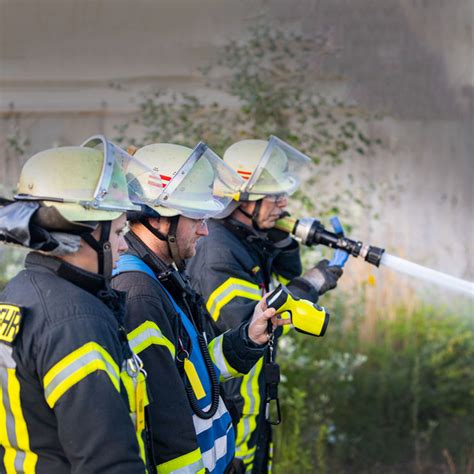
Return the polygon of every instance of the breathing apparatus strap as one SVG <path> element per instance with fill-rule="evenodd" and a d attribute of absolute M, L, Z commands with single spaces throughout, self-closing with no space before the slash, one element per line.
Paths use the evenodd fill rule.
<path fill-rule="evenodd" d="M 150 224 L 149 219 L 148 217 L 144 217 L 139 220 L 139 222 L 157 238 L 162 241 L 167 241 L 167 239 L 165 235 L 160 232 Z"/>
<path fill-rule="evenodd" d="M 91 233 L 83 233 L 81 236 L 86 243 L 94 250 L 96 251 L 98 258 L 98 274 L 103 276 L 108 282 L 112 275 L 113 263 L 111 245 L 109 239 L 110 237 L 111 221 L 104 221 L 100 223 L 100 236 L 99 240 L 96 240 Z"/>
<path fill-rule="evenodd" d="M 252 223 L 255 229 L 260 231 L 262 230 L 258 225 L 258 219 L 263 200 L 264 199 L 259 199 L 256 203 L 254 210 L 252 214 Z"/>
<path fill-rule="evenodd" d="M 184 262 L 179 255 L 179 252 L 177 240 L 177 228 L 179 219 L 179 215 L 167 218 L 170 220 L 170 225 L 167 237 L 159 231 L 150 224 L 149 218 L 145 217 L 140 219 L 140 223 L 150 231 L 157 238 L 162 241 L 167 242 L 170 255 L 177 266 L 178 270 L 183 271 L 185 267 L 185 263 Z"/>

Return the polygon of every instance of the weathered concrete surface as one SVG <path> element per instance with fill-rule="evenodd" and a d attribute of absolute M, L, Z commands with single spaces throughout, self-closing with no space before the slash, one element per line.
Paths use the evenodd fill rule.
<path fill-rule="evenodd" d="M 218 47 L 228 39 L 243 36 L 246 28 L 262 11 L 278 25 L 322 32 L 330 38 L 329 45 L 334 52 L 322 62 L 317 80 L 326 90 L 334 91 L 348 101 L 381 113 L 385 119 L 373 125 L 375 133 L 383 138 L 387 148 L 371 161 L 370 174 L 381 187 L 394 176 L 404 189 L 382 203 L 372 198 L 382 217 L 379 222 L 366 219 L 366 236 L 361 236 L 419 262 L 474 281 L 473 257 L 473 181 L 474 175 L 473 96 L 474 87 L 472 30 L 473 0 L 311 0 L 245 0 L 238 2 L 227 0 L 163 0 L 151 2 L 144 0 L 0 0 L 0 139 L 3 150 L 7 136 L 14 135 L 15 127 L 28 137 L 27 155 L 55 144 L 77 143 L 88 135 L 99 132 L 113 133 L 114 125 L 134 112 L 133 96 L 152 84 L 196 92 L 205 97 L 215 97 L 219 92 L 204 88 L 197 71 L 199 66 L 212 60 Z M 14 184 L 22 160 L 9 148 L 0 158 L 0 175 L 9 188 Z M 125 85 L 126 91 L 116 90 L 110 85 L 119 82 Z M 366 169 L 355 169 L 361 180 Z"/>

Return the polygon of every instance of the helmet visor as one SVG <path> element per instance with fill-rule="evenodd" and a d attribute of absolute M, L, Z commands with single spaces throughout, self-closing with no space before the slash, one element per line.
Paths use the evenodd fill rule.
<path fill-rule="evenodd" d="M 238 189 L 243 185 L 243 179 L 226 164 L 204 143 L 199 143 L 185 162 L 173 177 L 169 181 L 155 204 L 175 209 L 185 216 L 194 219 L 210 218 L 220 213 L 229 205 Z"/>
<path fill-rule="evenodd" d="M 94 194 L 94 202 L 98 203 L 95 207 L 100 209 L 121 207 L 125 206 L 124 210 L 140 210 L 140 205 L 148 200 L 152 201 L 158 197 L 162 190 L 155 185 L 157 173 L 119 147 L 107 140 L 104 136 L 99 135 L 89 138 L 80 146 L 100 149 L 104 155 L 104 164 L 101 176 Z"/>
<path fill-rule="evenodd" d="M 249 194 L 266 195 L 282 194 L 283 193 L 290 195 L 294 193 L 298 187 L 301 181 L 301 177 L 306 167 L 310 162 L 310 158 L 275 136 L 271 136 L 259 162 L 255 170 L 243 190 Z"/>

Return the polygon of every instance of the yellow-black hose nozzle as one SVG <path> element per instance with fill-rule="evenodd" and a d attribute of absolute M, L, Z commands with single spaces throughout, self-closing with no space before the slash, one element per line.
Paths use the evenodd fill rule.
<path fill-rule="evenodd" d="M 283 217 L 275 223 L 275 228 L 292 234 L 300 240 L 303 245 L 309 246 L 321 244 L 331 248 L 343 250 L 355 257 L 361 256 L 366 261 L 378 267 L 385 250 L 381 248 L 364 244 L 360 241 L 355 241 L 339 233 L 328 231 L 317 219 L 311 218 L 294 219 L 288 216 Z"/>
<path fill-rule="evenodd" d="M 273 292 L 268 295 L 266 300 L 268 307 L 274 308 L 278 313 L 289 312 L 292 324 L 297 331 L 314 336 L 324 336 L 327 327 L 329 322 L 330 314 L 324 307 L 321 307 L 307 300 L 300 299 L 292 295 L 286 286 L 280 284 Z"/>

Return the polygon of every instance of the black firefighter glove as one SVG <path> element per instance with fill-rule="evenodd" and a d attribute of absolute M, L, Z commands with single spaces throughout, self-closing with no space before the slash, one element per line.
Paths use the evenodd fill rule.
<path fill-rule="evenodd" d="M 342 276 L 343 270 L 338 266 L 328 266 L 329 262 L 326 258 L 318 263 L 315 267 L 309 270 L 302 275 L 303 278 L 310 282 L 317 291 L 318 291 L 319 296 L 336 287 L 338 279 Z"/>

